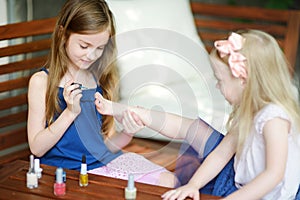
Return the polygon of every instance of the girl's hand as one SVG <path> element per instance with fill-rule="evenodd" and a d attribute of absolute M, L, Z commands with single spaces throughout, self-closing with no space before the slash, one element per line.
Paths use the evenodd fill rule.
<path fill-rule="evenodd" d="M 96 92 L 95 95 L 95 105 L 98 112 L 104 115 L 113 115 L 113 105 L 112 101 L 106 99 L 98 92 Z"/>
<path fill-rule="evenodd" d="M 122 120 L 122 124 L 124 128 L 123 132 L 127 133 L 125 134 L 133 135 L 139 131 L 143 128 L 144 128 L 144 124 L 143 123 L 137 114 L 129 110 L 125 110 L 127 111 L 124 111 Z"/>
<path fill-rule="evenodd" d="M 80 88 L 77 84 L 72 84 L 73 82 L 73 80 L 70 80 L 70 81 L 66 83 L 64 87 L 63 94 L 64 100 L 65 100 L 67 105 L 67 109 L 70 110 L 76 117 L 81 111 L 80 100 L 82 96 L 82 92 Z"/>
<path fill-rule="evenodd" d="M 165 193 L 161 196 L 164 200 L 183 200 L 187 197 L 189 197 L 195 200 L 199 200 L 200 199 L 199 194 L 199 189 L 191 185 L 187 184 L 188 185 L 185 185 L 176 189 L 177 190 L 171 190 Z"/>

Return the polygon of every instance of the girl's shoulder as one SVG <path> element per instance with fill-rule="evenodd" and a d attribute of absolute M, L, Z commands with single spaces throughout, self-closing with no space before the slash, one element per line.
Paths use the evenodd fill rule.
<path fill-rule="evenodd" d="M 48 75 L 48 74 L 43 71 L 37 71 L 39 72 L 35 72 L 31 77 L 29 83 L 29 87 L 39 87 L 47 85 Z"/>
<path fill-rule="evenodd" d="M 254 119 L 255 127 L 258 133 L 262 133 L 263 128 L 266 122 L 275 118 L 279 118 L 290 122 L 291 121 L 289 116 L 287 112 L 280 106 L 275 104 L 268 104 L 262 108 L 257 114 Z"/>

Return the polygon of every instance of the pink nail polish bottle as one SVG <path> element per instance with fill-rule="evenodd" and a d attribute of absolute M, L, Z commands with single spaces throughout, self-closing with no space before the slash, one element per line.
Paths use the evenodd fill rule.
<path fill-rule="evenodd" d="M 54 184 L 54 193 L 56 196 L 60 196 L 65 195 L 66 190 L 66 186 L 64 182 L 63 181 L 63 169 L 60 167 L 56 169 L 56 182 Z"/>

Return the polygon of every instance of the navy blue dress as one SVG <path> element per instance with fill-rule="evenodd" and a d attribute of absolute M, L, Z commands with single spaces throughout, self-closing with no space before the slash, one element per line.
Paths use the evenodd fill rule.
<path fill-rule="evenodd" d="M 45 155 L 40 158 L 41 163 L 53 166 L 66 168 L 67 169 L 71 169 L 80 170 L 82 155 L 85 153 L 88 170 L 100 167 L 105 165 L 122 154 L 122 152 L 112 153 L 106 146 L 101 133 L 102 117 L 97 111 L 94 102 L 94 95 L 96 91 L 102 93 L 102 89 L 98 86 L 93 89 L 82 90 L 83 95 L 80 102 L 81 108 L 81 112 L 67 130 L 61 138 Z M 63 88 L 58 88 L 58 94 L 60 102 L 61 111 L 65 109 L 67 105 L 63 97 Z M 44 67 L 42 70 L 48 74 L 48 72 Z"/>

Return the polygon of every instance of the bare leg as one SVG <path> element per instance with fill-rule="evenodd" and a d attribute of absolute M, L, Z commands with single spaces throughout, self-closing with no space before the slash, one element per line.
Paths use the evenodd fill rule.
<path fill-rule="evenodd" d="M 223 137 L 219 133 L 213 130 L 210 126 L 200 119 L 197 119 L 193 121 L 188 130 L 185 138 L 185 142 L 183 142 L 180 148 L 180 152 L 176 164 L 176 168 L 175 173 L 180 183 L 178 186 L 186 184 L 190 179 L 194 173 L 199 167 L 204 159 L 216 146 L 220 141 Z"/>
<path fill-rule="evenodd" d="M 171 172 L 162 172 L 159 177 L 158 183 L 156 183 L 160 186 L 166 187 L 173 188 L 178 184 L 178 180 L 176 176 Z"/>
<path fill-rule="evenodd" d="M 207 142 L 213 131 L 213 129 L 207 125 L 204 121 L 197 119 L 196 119 L 191 125 L 187 133 L 186 138 L 186 142 L 193 147 L 193 148 L 199 155 L 199 157 L 203 157 L 205 147 Z"/>

